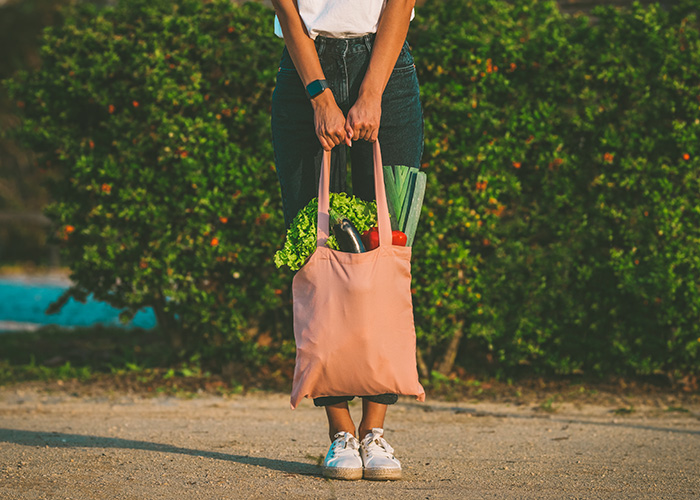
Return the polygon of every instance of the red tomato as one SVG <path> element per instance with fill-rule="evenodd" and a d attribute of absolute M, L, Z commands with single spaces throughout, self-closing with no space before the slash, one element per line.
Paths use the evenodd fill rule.
<path fill-rule="evenodd" d="M 395 230 L 392 233 L 392 243 L 393 245 L 402 246 L 406 246 L 407 242 L 407 235 L 401 231 Z"/>
<path fill-rule="evenodd" d="M 378 229 L 376 226 L 364 232 L 361 236 L 364 246 L 367 251 L 375 249 L 379 246 L 379 234 Z M 395 229 L 392 233 L 392 244 L 399 246 L 406 246 L 407 240 L 406 234 Z"/>

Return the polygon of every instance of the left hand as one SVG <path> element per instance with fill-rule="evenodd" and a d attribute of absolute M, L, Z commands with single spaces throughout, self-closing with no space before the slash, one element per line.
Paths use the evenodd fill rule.
<path fill-rule="evenodd" d="M 366 140 L 373 143 L 377 140 L 381 117 L 381 99 L 371 99 L 359 97 L 348 113 L 345 126 L 346 131 L 353 141 L 360 140 Z"/>

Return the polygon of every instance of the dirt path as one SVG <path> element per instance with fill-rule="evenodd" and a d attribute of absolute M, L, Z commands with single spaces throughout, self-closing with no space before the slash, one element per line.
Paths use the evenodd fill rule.
<path fill-rule="evenodd" d="M 700 498 L 700 406 L 674 411 L 642 406 L 630 415 L 615 415 L 610 407 L 564 404 L 551 414 L 536 406 L 470 402 L 417 402 L 403 398 L 390 412 L 385 435 L 404 466 L 404 479 L 398 482 L 332 481 L 321 478 L 318 465 L 328 446 L 323 412 L 306 400 L 296 411 L 289 410 L 287 395 L 253 395 L 224 398 L 207 396 L 191 399 L 164 397 L 146 398 L 136 395 L 73 396 L 66 394 L 51 395 L 32 389 L 0 388 L 0 499 L 216 499 L 389 498 L 393 499 L 570 498 L 672 498 L 685 499 Z M 353 415 L 359 415 L 359 406 L 353 406 Z"/>

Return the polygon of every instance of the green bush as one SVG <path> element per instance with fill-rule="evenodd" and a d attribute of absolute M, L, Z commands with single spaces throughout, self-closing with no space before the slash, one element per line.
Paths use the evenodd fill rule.
<path fill-rule="evenodd" d="M 594 10 L 600 21 L 595 25 L 575 24 L 569 40 L 582 48 L 560 79 L 569 82 L 574 113 L 557 126 L 562 141 L 556 161 L 529 157 L 523 168 L 541 167 L 524 185 L 516 216 L 501 226 L 499 247 L 488 272 L 493 288 L 489 305 L 499 312 L 494 328 L 506 333 L 497 349 L 502 360 L 530 363 L 542 370 L 562 372 L 649 373 L 679 369 L 696 371 L 700 333 L 697 283 L 700 276 L 698 192 L 699 168 L 698 154 L 700 59 L 697 16 L 691 10 L 666 13 L 657 6 L 642 8 L 638 3 L 625 13 L 606 6 Z"/>
<path fill-rule="evenodd" d="M 414 267 L 419 286 L 416 310 L 424 347 L 435 351 L 433 366 L 448 368 L 460 336 L 464 336 L 459 361 L 470 369 L 486 368 L 495 374 L 525 370 L 548 373 L 649 373 L 674 370 L 697 371 L 700 342 L 698 215 L 698 154 L 700 59 L 698 36 L 697 1 L 684 2 L 668 14 L 655 5 L 620 11 L 610 7 L 593 10 L 599 21 L 593 25 L 587 17 L 561 17 L 554 2 L 464 2 L 454 0 L 425 7 L 411 34 L 424 94 L 427 139 L 425 160 L 432 179 L 426 206 L 428 225 Z"/>
<path fill-rule="evenodd" d="M 426 125 L 424 165 L 429 184 L 413 254 L 414 302 L 422 375 L 449 374 L 456 363 L 470 370 L 506 376 L 523 371 L 543 373 L 614 373 L 697 372 L 700 343 L 698 158 L 700 61 L 698 0 L 683 0 L 667 12 L 657 5 L 594 9 L 595 18 L 561 15 L 554 1 L 432 1 L 417 9 L 409 34 L 419 74 Z M 90 292 L 124 310 L 126 318 L 145 306 L 155 307 L 161 328 L 179 345 L 220 361 L 288 362 L 293 359 L 289 275 L 275 269 L 271 256 L 282 246 L 284 227 L 269 133 L 269 105 L 282 42 L 272 35 L 273 12 L 254 3 L 238 7 L 228 2 L 123 0 L 114 8 L 75 7 L 67 10 L 65 23 L 44 33 L 41 70 L 19 73 L 5 84 L 25 116 L 18 135 L 60 179 L 49 186 L 55 201 L 48 209 L 78 285 L 69 294 L 80 299 Z"/>
<path fill-rule="evenodd" d="M 500 227 L 500 244 L 487 272 L 493 286 L 488 302 L 495 314 L 493 328 L 504 333 L 495 350 L 504 364 L 526 363 L 544 372 L 645 373 L 697 370 L 700 309 L 697 284 L 700 274 L 698 244 L 698 156 L 697 137 L 700 121 L 697 92 L 700 81 L 698 19 L 690 14 L 674 24 L 659 6 L 642 7 L 637 4 L 624 14 L 609 7 L 593 10 L 600 20 L 595 26 L 576 25 L 569 39 L 585 48 L 571 61 L 561 81 L 570 81 L 574 112 L 556 127 L 561 133 L 561 146 L 554 161 L 535 157 L 525 162 L 523 168 L 541 167 L 524 185 L 515 216 Z"/>
<path fill-rule="evenodd" d="M 523 174 L 532 176 L 534 161 L 554 161 L 561 138 L 559 128 L 570 108 L 567 98 L 571 95 L 564 61 L 575 59 L 576 48 L 569 45 L 568 36 L 572 29 L 571 23 L 560 14 L 554 2 L 518 2 L 514 5 L 499 1 L 477 2 L 447 1 L 428 5 L 419 11 L 409 39 L 414 48 L 423 96 L 426 133 L 425 166 L 429 181 L 422 227 L 424 232 L 415 248 L 414 273 L 416 280 L 416 321 L 423 351 L 424 375 L 434 370 L 448 374 L 462 344 L 462 362 L 471 368 L 493 365 L 499 342 L 509 343 L 510 332 L 497 328 L 502 311 L 493 308 L 493 276 L 486 272 L 505 236 L 499 232 L 504 220 L 513 217 L 522 197 Z"/>
<path fill-rule="evenodd" d="M 85 3 L 66 10 L 63 24 L 44 30 L 41 70 L 19 73 L 7 83 L 11 96 L 24 110 L 23 128 L 16 133 L 39 157 L 40 163 L 60 175 L 49 187 L 54 201 L 45 211 L 57 223 L 53 237 L 62 247 L 76 283 L 61 300 L 85 298 L 89 293 L 122 309 L 125 321 L 147 305 L 155 309 L 160 328 L 185 350 L 203 346 L 233 358 L 257 359 L 289 314 L 288 299 L 282 294 L 289 277 L 275 269 L 271 259 L 284 229 L 269 136 L 269 102 L 282 44 L 271 32 L 272 13 L 254 2 L 240 7 L 225 0 L 205 1 L 128 0 L 102 10 Z"/>
<path fill-rule="evenodd" d="M 51 260 L 53 251 L 46 246 L 46 232 L 42 218 L 36 216 L 48 202 L 48 194 L 42 186 L 43 170 L 32 162 L 31 156 L 13 141 L 2 138 L 3 131 L 17 123 L 16 111 L 18 107 L 10 101 L 0 85 L 0 187 L 0 211 L 3 215 L 0 225 L 0 265 L 44 263 Z M 20 2 L 0 2 L 0 48 L 0 80 L 8 77 L 21 68 L 33 68 L 38 61 L 38 40 L 43 28 L 55 21 L 56 13 L 68 0 L 24 0 Z"/>

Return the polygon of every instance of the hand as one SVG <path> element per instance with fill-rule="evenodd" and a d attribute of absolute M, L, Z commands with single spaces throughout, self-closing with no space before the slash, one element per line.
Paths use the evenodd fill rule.
<path fill-rule="evenodd" d="M 338 106 L 330 89 L 326 89 L 320 94 L 311 100 L 312 106 L 314 110 L 314 118 L 316 134 L 324 150 L 329 151 L 334 147 L 344 142 L 350 146 L 352 145 L 351 138 L 353 137 L 348 134 L 345 127 L 345 117 Z"/>
<path fill-rule="evenodd" d="M 355 140 L 366 140 L 373 143 L 377 140 L 381 117 L 381 98 L 375 99 L 359 97 L 348 113 L 347 119 L 345 125 L 345 129 L 349 137 Z"/>

